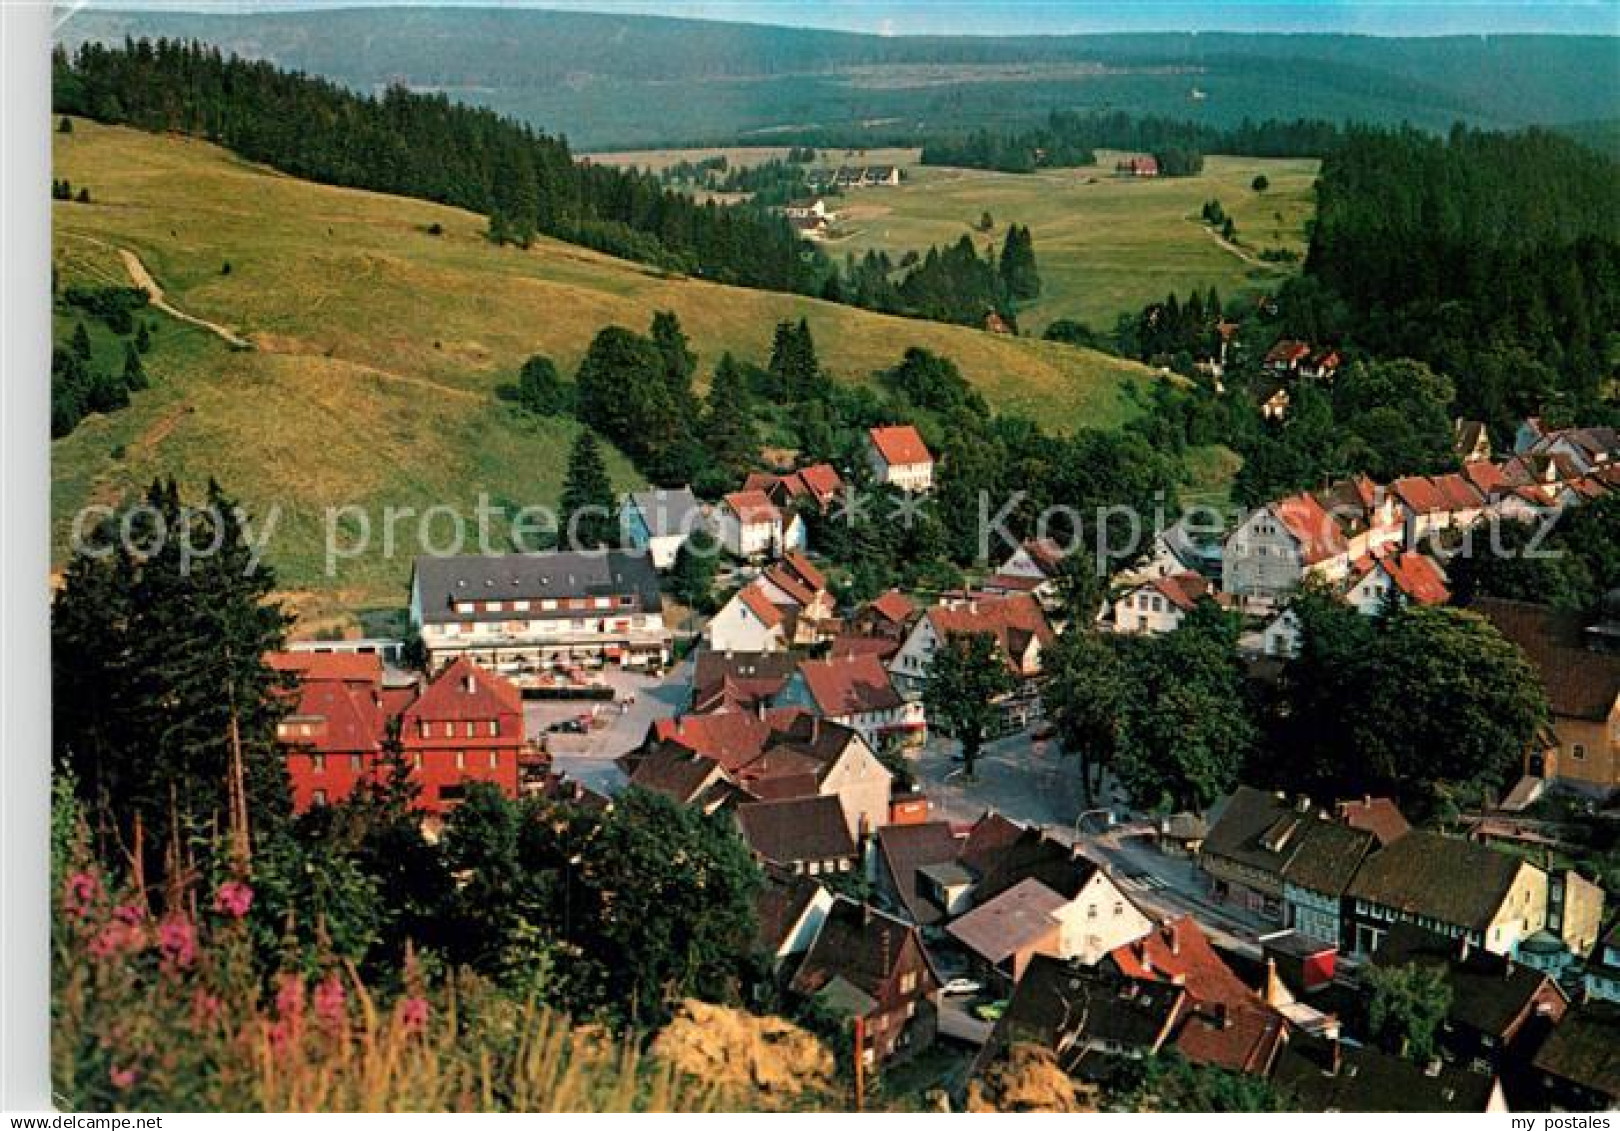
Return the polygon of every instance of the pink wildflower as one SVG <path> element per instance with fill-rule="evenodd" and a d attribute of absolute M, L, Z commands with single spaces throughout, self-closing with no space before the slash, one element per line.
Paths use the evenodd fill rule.
<path fill-rule="evenodd" d="M 114 908 L 112 916 L 117 922 L 132 927 L 139 926 L 145 919 L 145 909 L 135 904 L 124 903 Z"/>
<path fill-rule="evenodd" d="M 145 944 L 144 932 L 137 926 L 117 918 L 102 927 L 91 940 L 88 947 L 91 956 L 99 960 L 107 959 L 124 952 L 137 953 Z"/>
<path fill-rule="evenodd" d="M 196 939 L 194 927 L 188 921 L 177 919 L 164 923 L 160 929 L 159 938 L 162 951 L 166 962 L 172 962 L 177 968 L 187 968 L 194 962 L 196 954 Z"/>
<path fill-rule="evenodd" d="M 402 1028 L 407 1034 L 420 1032 L 425 1028 L 429 1015 L 429 1004 L 424 998 L 412 996 L 401 1000 L 397 1008 L 397 1018 Z"/>
<path fill-rule="evenodd" d="M 137 1079 L 137 1071 L 133 1068 L 121 1068 L 115 1064 L 110 1067 L 109 1077 L 112 1084 L 120 1090 L 125 1090 L 134 1085 Z"/>
<path fill-rule="evenodd" d="M 100 884 L 95 876 L 86 872 L 77 872 L 68 878 L 63 900 L 66 911 L 75 918 L 83 919 L 88 915 L 92 905 L 96 902 L 100 895 Z"/>
<path fill-rule="evenodd" d="M 302 1015 L 305 1003 L 305 987 L 302 977 L 294 974 L 285 974 L 281 977 L 276 1000 L 277 1010 L 280 1015 L 294 1017 Z"/>
<path fill-rule="evenodd" d="M 346 992 L 342 982 L 336 973 L 332 973 L 316 987 L 313 994 L 316 1014 L 322 1024 L 329 1028 L 336 1029 L 344 1023 L 347 1015 L 346 1004 Z"/>
<path fill-rule="evenodd" d="M 266 1027 L 267 1039 L 273 1051 L 279 1054 L 285 1052 L 291 1044 L 294 1032 L 294 1026 L 286 1020 L 281 1020 L 270 1024 Z"/>
<path fill-rule="evenodd" d="M 253 890 L 246 884 L 235 880 L 222 883 L 217 891 L 214 905 L 216 911 L 240 919 L 248 913 L 253 901 Z"/>

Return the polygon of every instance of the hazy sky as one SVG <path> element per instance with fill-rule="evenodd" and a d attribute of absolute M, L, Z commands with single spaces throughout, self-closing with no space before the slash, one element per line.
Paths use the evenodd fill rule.
<path fill-rule="evenodd" d="M 86 6 L 232 12 L 297 8 L 411 5 L 544 8 L 662 15 L 836 29 L 887 34 L 1045 34 L 1137 30 L 1332 31 L 1382 35 L 1416 35 L 1530 32 L 1620 35 L 1620 0 L 1496 0 L 1147 0 L 760 0 L 550 0 L 501 4 L 490 0 L 103 0 Z"/>

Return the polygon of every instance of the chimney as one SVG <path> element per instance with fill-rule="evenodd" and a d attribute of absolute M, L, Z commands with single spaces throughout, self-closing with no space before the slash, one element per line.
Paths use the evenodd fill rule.
<path fill-rule="evenodd" d="M 1268 955 L 1266 959 L 1266 974 L 1264 999 L 1269 1006 L 1278 1007 L 1289 1003 L 1289 995 L 1285 993 L 1283 985 L 1277 971 L 1277 966 L 1274 956 Z"/>
<path fill-rule="evenodd" d="M 1333 1039 L 1330 1044 L 1331 1067 L 1330 1074 L 1337 1077 L 1343 1069 L 1342 1042 L 1338 1039 Z"/>

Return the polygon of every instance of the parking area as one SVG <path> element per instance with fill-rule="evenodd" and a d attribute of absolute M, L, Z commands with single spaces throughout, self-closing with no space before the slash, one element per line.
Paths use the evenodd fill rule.
<path fill-rule="evenodd" d="M 614 764 L 614 759 L 639 745 L 655 719 L 673 717 L 690 699 L 693 665 L 687 660 L 658 678 L 632 671 L 610 670 L 603 677 L 615 694 L 612 700 L 571 699 L 565 700 L 532 700 L 525 703 L 525 732 L 530 739 L 544 739 L 552 756 L 554 769 L 598 792 L 615 793 L 623 784 L 623 775 Z M 583 733 L 552 732 L 554 725 L 568 725 L 587 716 L 592 720 Z"/>

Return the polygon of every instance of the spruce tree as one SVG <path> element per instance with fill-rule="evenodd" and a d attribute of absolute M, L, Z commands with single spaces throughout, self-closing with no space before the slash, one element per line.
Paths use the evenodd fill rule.
<path fill-rule="evenodd" d="M 127 390 L 134 391 L 146 389 L 149 385 L 149 380 L 145 372 L 139 351 L 134 342 L 126 342 L 122 379 Z"/>
<path fill-rule="evenodd" d="M 73 355 L 83 362 L 89 362 L 92 356 L 92 347 L 88 332 L 84 324 L 81 322 L 76 324 L 71 343 Z"/>
<path fill-rule="evenodd" d="M 755 467 L 759 451 L 759 439 L 755 428 L 747 381 L 729 352 L 722 356 L 709 390 L 703 421 L 703 440 L 711 461 L 732 479 L 744 476 Z"/>
<path fill-rule="evenodd" d="M 138 326 L 135 338 L 135 346 L 142 353 L 148 353 L 151 347 L 151 337 L 148 324 L 143 321 Z"/>
<path fill-rule="evenodd" d="M 561 500 L 559 537 L 564 549 L 597 549 L 619 545 L 616 498 L 600 446 L 594 433 L 588 429 L 581 429 L 571 449 Z"/>
<path fill-rule="evenodd" d="M 518 402 L 524 409 L 539 415 L 556 415 L 566 411 L 571 397 L 554 364 L 547 356 L 535 355 L 527 360 L 520 371 L 518 387 Z"/>

